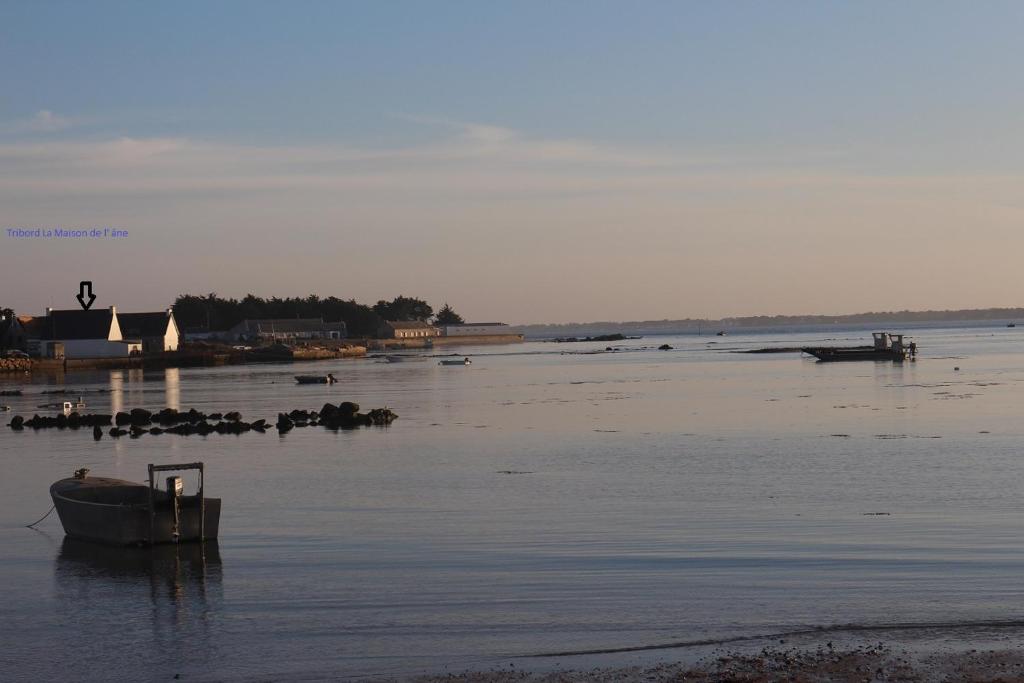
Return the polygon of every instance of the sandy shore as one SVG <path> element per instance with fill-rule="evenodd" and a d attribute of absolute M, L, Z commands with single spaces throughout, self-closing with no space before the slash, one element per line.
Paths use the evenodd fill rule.
<path fill-rule="evenodd" d="M 1024 647 L 980 649 L 958 639 L 954 636 L 924 646 L 919 642 L 905 644 L 878 642 L 839 646 L 826 642 L 813 647 L 773 645 L 747 651 L 723 649 L 716 650 L 695 661 L 661 661 L 644 665 L 626 666 L 562 668 L 546 671 L 526 670 L 511 662 L 506 668 L 414 677 L 405 680 L 415 683 L 577 683 L 585 682 L 670 683 L 689 681 L 748 683 L 765 683 L 777 681 L 804 683 L 830 682 L 853 683 L 896 681 L 911 683 L 1024 682 Z"/>

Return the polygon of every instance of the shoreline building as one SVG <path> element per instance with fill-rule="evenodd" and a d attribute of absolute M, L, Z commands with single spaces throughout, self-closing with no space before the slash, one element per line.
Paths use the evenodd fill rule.
<path fill-rule="evenodd" d="M 389 339 L 427 339 L 439 336 L 439 329 L 422 321 L 384 321 L 379 332 L 379 337 Z"/>
<path fill-rule="evenodd" d="M 157 353 L 178 351 L 180 333 L 171 307 L 165 311 L 157 312 L 123 313 L 118 316 L 122 333 L 130 338 L 141 340 L 143 353 Z"/>
<path fill-rule="evenodd" d="M 483 323 L 467 323 L 443 325 L 441 329 L 442 336 L 447 337 L 470 336 L 509 336 L 518 334 L 508 324 L 497 322 L 485 322 Z"/>
<path fill-rule="evenodd" d="M 24 317 L 15 316 L 13 313 L 9 315 L 0 315 L 0 351 L 5 351 L 15 349 L 24 351 L 26 342 L 24 324 Z"/>
<path fill-rule="evenodd" d="M 142 341 L 135 339 L 124 339 L 115 306 L 107 309 L 87 310 L 55 310 L 48 308 L 44 317 L 31 318 L 24 324 L 28 350 L 31 355 L 59 359 L 127 358 L 142 355 Z"/>
<path fill-rule="evenodd" d="M 286 318 L 284 319 L 246 319 L 219 335 L 224 339 L 234 342 L 290 342 L 322 339 L 327 340 L 339 340 L 347 337 L 347 327 L 344 321 L 325 323 L 322 318 Z"/>

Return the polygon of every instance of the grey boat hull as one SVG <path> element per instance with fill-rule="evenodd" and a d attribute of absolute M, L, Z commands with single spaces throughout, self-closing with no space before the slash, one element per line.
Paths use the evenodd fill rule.
<path fill-rule="evenodd" d="M 149 503 L 149 490 L 147 486 L 127 481 L 97 477 L 86 477 L 82 479 L 63 479 L 51 485 L 50 493 L 67 537 L 121 546 L 155 544 L 216 539 L 218 535 L 221 499 L 206 497 L 202 502 L 198 496 L 182 496 L 178 498 L 178 538 L 174 536 L 174 509 L 172 501 L 164 492 L 154 498 L 152 515 Z"/>

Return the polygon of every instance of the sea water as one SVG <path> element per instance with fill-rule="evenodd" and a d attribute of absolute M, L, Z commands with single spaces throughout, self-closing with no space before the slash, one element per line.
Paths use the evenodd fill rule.
<path fill-rule="evenodd" d="M 1024 337 L 1013 328 L 916 329 L 917 362 L 819 363 L 796 354 L 737 354 L 756 347 L 870 343 L 870 330 L 649 338 L 612 343 L 544 343 L 456 349 L 474 360 L 469 367 L 441 367 L 437 358 L 395 364 L 380 359 L 0 378 L 0 389 L 22 388 L 25 395 L 0 399 L 26 417 L 66 397 L 41 392 L 65 387 L 83 396 L 89 413 L 160 407 L 241 413 L 249 420 L 351 399 L 368 408 L 388 406 L 401 416 L 391 427 L 332 432 L 319 427 L 262 434 L 92 439 L 91 430 L 0 431 L 0 677 L 6 680 L 169 680 L 321 679 L 456 671 L 548 661 L 529 656 L 730 639 L 824 627 L 932 624 L 964 635 L 993 625 L 1024 633 Z M 206 463 L 206 494 L 224 499 L 219 542 L 199 550 L 122 551 L 66 542 L 55 513 L 33 530 L 23 528 L 49 509 L 48 485 L 84 466 L 97 475 L 143 481 L 147 463 L 199 461 Z M 296 385 L 292 375 L 329 372 L 340 380 L 336 385 Z M 576 666 L 574 655 L 561 655 L 559 666 Z M 685 656 L 685 646 L 662 656 Z"/>

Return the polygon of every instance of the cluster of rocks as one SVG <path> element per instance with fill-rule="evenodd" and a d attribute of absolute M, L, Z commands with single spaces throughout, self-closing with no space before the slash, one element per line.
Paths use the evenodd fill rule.
<path fill-rule="evenodd" d="M 80 414 L 75 411 L 67 415 L 61 414 L 54 416 L 41 416 L 37 414 L 27 420 L 20 416 L 14 416 L 9 424 L 12 429 L 19 431 L 26 427 L 36 430 L 48 428 L 69 429 L 78 429 L 82 427 L 98 427 L 111 424 L 113 417 L 109 415 L 99 414 Z"/>
<path fill-rule="evenodd" d="M 373 409 L 366 413 L 359 413 L 360 406 L 355 403 L 346 401 L 336 405 L 325 403 L 319 411 L 294 410 L 289 413 L 279 413 L 276 426 L 279 432 L 286 432 L 296 427 L 319 426 L 334 430 L 341 429 L 351 429 L 363 426 L 387 426 L 399 416 L 386 407 Z"/>
<path fill-rule="evenodd" d="M 270 426 L 264 418 L 246 423 L 239 412 L 205 414 L 194 409 L 182 412 L 172 408 L 166 408 L 156 413 L 140 408 L 114 414 L 81 414 L 74 412 L 52 416 L 35 415 L 27 420 L 20 415 L 13 417 L 9 425 L 14 431 L 21 431 L 27 427 L 35 430 L 48 428 L 67 429 L 93 428 L 93 436 L 97 440 L 102 438 L 105 426 L 114 425 L 105 433 L 114 438 L 125 436 L 137 439 L 143 435 L 175 434 L 179 435 L 240 434 L 251 431 L 262 433 Z M 320 411 L 293 410 L 289 413 L 280 413 L 275 427 L 282 433 L 297 427 L 322 426 L 331 429 L 348 429 L 364 426 L 387 426 L 399 416 L 387 408 L 377 408 L 361 414 L 358 403 L 344 402 L 338 405 L 324 404 Z"/>
<path fill-rule="evenodd" d="M 194 425 L 209 421 L 216 422 L 222 420 L 234 423 L 241 421 L 241 414 L 237 412 L 231 412 L 224 414 L 218 412 L 206 414 L 194 409 L 182 412 L 172 408 L 166 408 L 155 413 L 142 409 L 135 408 L 128 412 L 118 412 L 115 417 L 115 424 L 121 425 L 145 426 L 155 423 L 165 427 L 175 425 L 190 424 Z"/>
<path fill-rule="evenodd" d="M 116 427 L 109 430 L 109 435 L 116 438 L 127 435 L 132 438 L 137 438 L 147 433 L 151 435 L 172 434 L 185 436 L 194 435 L 206 436 L 213 433 L 222 434 L 240 434 L 251 431 L 262 433 L 267 429 L 266 420 L 262 419 L 250 423 L 239 420 L 220 421 L 212 424 L 204 420 L 193 422 L 183 422 L 166 428 L 155 426 L 131 425 L 127 430 Z M 94 427 L 93 437 L 98 441 L 102 436 L 102 431 Z"/>
<path fill-rule="evenodd" d="M 31 359 L 25 358 L 0 358 L 0 372 L 7 371 L 27 371 L 32 369 L 32 363 Z"/>

